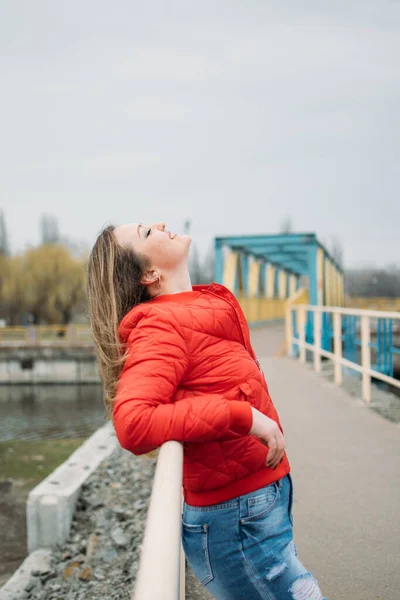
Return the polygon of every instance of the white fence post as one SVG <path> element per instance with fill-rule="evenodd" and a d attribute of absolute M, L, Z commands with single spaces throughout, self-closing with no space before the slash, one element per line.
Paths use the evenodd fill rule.
<path fill-rule="evenodd" d="M 370 335 L 370 320 L 368 315 L 361 315 L 361 365 L 363 370 L 362 373 L 362 392 L 363 400 L 367 402 L 371 402 L 371 377 L 369 372 L 371 367 Z"/>
<path fill-rule="evenodd" d="M 288 356 L 292 356 L 293 338 L 293 322 L 292 307 L 287 300 L 285 306 L 285 333 L 286 353 Z"/>
<path fill-rule="evenodd" d="M 301 363 L 305 363 L 306 361 L 305 335 L 306 319 L 306 310 L 304 306 L 300 306 L 298 310 L 298 320 L 299 342 L 299 359 Z"/>
<path fill-rule="evenodd" d="M 384 382 L 395 388 L 400 389 L 400 380 L 390 375 L 376 366 L 371 367 L 372 354 L 371 347 L 371 320 L 373 320 L 375 333 L 375 320 L 384 319 L 390 319 L 399 326 L 400 322 L 400 312 L 395 312 L 372 310 L 311 306 L 300 304 L 292 308 L 297 311 L 298 335 L 299 359 L 301 363 L 305 363 L 307 358 L 307 349 L 312 350 L 314 367 L 317 372 L 322 369 L 322 356 L 332 360 L 334 364 L 334 380 L 337 385 L 343 384 L 343 367 L 351 369 L 361 374 L 362 378 L 362 397 L 365 402 L 371 402 L 372 388 L 371 380 L 376 379 Z M 323 327 L 323 313 L 332 316 L 333 322 L 333 348 L 323 348 L 321 334 Z M 307 342 L 306 338 L 307 328 L 307 316 L 310 312 L 314 315 L 313 320 L 314 339 L 312 344 Z M 357 326 L 354 330 L 342 332 L 342 320 L 346 315 L 356 320 Z M 348 357 L 343 349 L 347 346 L 347 333 L 352 336 L 350 348 L 354 349 L 354 344 L 361 345 L 361 362 L 358 350 L 356 356 L 350 351 Z M 393 362 L 395 358 L 393 347 L 390 351 L 390 358 Z M 378 353 L 385 350 L 374 344 Z M 378 363 L 382 357 L 378 356 Z"/>
<path fill-rule="evenodd" d="M 318 309 L 314 311 L 314 345 L 313 349 L 314 353 L 314 368 L 317 373 L 321 371 L 321 333 L 322 313 Z"/>
<path fill-rule="evenodd" d="M 342 385 L 342 367 L 341 363 L 342 355 L 342 342 L 341 335 L 342 321 L 341 314 L 338 312 L 333 314 L 334 330 L 334 354 L 335 358 L 334 363 L 334 380 L 337 385 Z"/>

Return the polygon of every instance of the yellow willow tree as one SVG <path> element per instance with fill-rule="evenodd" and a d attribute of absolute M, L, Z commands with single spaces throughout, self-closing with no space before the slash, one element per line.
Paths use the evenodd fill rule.
<path fill-rule="evenodd" d="M 9 258 L 4 254 L 0 252 L 0 318 L 6 318 L 6 302 L 7 304 L 5 292 L 6 281 L 8 276 L 9 266 Z"/>
<path fill-rule="evenodd" d="M 83 261 L 72 256 L 68 249 L 60 244 L 44 244 L 38 247 L 30 249 L 25 253 L 23 263 L 23 277 L 25 285 L 25 301 L 28 312 L 32 315 L 34 324 L 44 323 L 59 323 L 66 324 L 70 322 L 74 308 L 83 303 L 85 295 L 85 274 Z"/>
<path fill-rule="evenodd" d="M 74 309 L 86 310 L 86 302 L 85 285 L 86 281 L 85 266 L 84 260 L 73 257 L 65 247 L 66 253 L 59 255 L 59 270 L 52 298 L 53 307 L 59 316 L 58 321 L 65 325 L 71 321 Z"/>
<path fill-rule="evenodd" d="M 23 272 L 23 258 L 19 255 L 11 257 L 3 257 L 3 260 L 0 260 L 0 271 L 2 274 L 1 297 L 4 317 L 5 317 L 9 325 L 15 325 L 19 324 L 25 311 L 25 290 Z"/>

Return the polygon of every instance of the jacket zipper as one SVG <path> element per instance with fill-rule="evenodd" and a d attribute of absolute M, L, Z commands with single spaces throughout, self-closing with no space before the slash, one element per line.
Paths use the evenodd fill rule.
<path fill-rule="evenodd" d="M 250 351 L 246 346 L 245 337 L 243 333 L 242 326 L 238 317 L 236 309 L 228 299 L 222 298 L 229 306 L 231 306 L 233 310 L 235 315 L 242 340 L 242 344 L 249 354 L 253 359 L 257 365 L 258 368 L 261 372 L 261 367 L 257 357 L 253 357 L 251 352 Z M 209 293 L 220 299 L 222 297 L 218 295 L 211 291 L 207 290 Z"/>
<path fill-rule="evenodd" d="M 246 346 L 245 338 L 243 333 L 241 324 L 235 308 L 227 299 L 223 298 L 222 299 L 220 295 L 214 293 L 209 291 L 207 292 L 213 295 L 219 299 L 221 299 L 226 302 L 230 306 L 233 308 L 238 325 L 240 333 L 242 340 L 242 344 L 248 352 L 248 348 Z"/>

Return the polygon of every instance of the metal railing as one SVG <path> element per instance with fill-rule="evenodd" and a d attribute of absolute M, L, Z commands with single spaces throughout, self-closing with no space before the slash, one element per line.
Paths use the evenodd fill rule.
<path fill-rule="evenodd" d="M 371 380 L 376 379 L 400 389 L 400 380 L 394 377 L 395 367 L 400 368 L 400 313 L 351 309 L 319 306 L 298 305 L 291 307 L 287 315 L 287 330 L 289 338 L 288 354 L 298 358 L 302 363 L 306 363 L 307 351 L 312 353 L 315 372 L 321 372 L 322 357 L 332 359 L 334 366 L 334 382 L 341 386 L 343 379 L 343 366 L 361 374 L 362 382 L 362 397 L 367 402 L 371 402 Z"/>
<path fill-rule="evenodd" d="M 85 345 L 93 345 L 91 330 L 88 325 L 80 324 L 71 324 L 67 326 L 63 325 L 48 325 L 30 326 L 24 327 L 20 326 L 8 327 L 0 327 L 0 345 L 10 345 L 14 346 L 37 345 L 45 346 L 58 345 L 66 346 Z"/>
<path fill-rule="evenodd" d="M 181 541 L 182 483 L 183 461 L 183 446 L 178 442 L 172 441 L 164 444 L 160 450 L 153 485 L 139 567 L 134 591 L 132 595 L 132 600 L 185 600 L 185 564 Z"/>
<path fill-rule="evenodd" d="M 400 311 L 400 298 L 392 297 L 394 298 L 384 297 L 357 297 L 345 296 L 345 303 L 346 307 L 357 309 L 369 310 L 390 311 Z"/>
<path fill-rule="evenodd" d="M 279 353 L 282 355 L 286 353 L 290 347 L 291 333 L 291 321 L 290 317 L 293 307 L 300 305 L 306 305 L 309 301 L 309 293 L 307 288 L 300 288 L 298 291 L 285 301 L 285 343 L 284 347 L 283 352 Z"/>

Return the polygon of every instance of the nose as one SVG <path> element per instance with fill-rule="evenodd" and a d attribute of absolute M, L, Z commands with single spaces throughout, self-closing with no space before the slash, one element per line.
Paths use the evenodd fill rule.
<path fill-rule="evenodd" d="M 152 226 L 152 228 L 158 229 L 162 231 L 164 231 L 166 227 L 165 223 L 161 222 L 157 222 L 159 223 L 154 223 Z"/>

